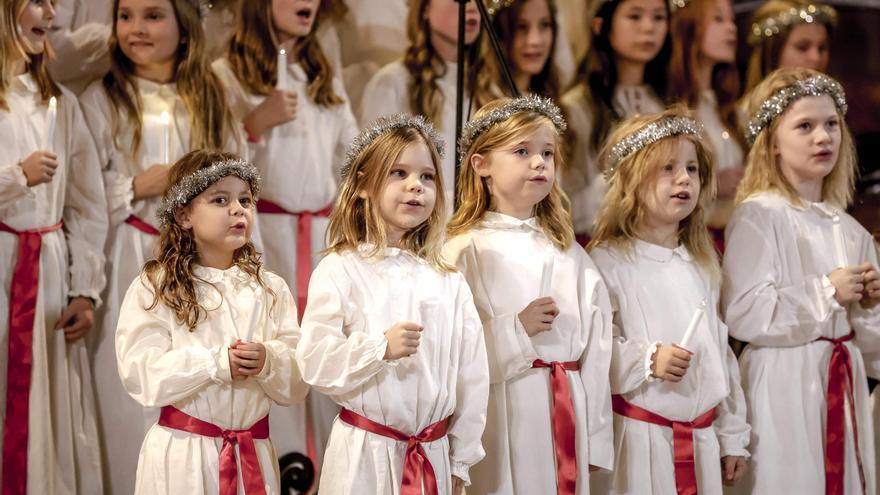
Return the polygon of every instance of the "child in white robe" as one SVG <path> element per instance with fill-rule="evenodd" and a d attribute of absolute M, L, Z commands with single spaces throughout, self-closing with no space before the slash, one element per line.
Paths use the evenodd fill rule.
<path fill-rule="evenodd" d="M 597 492 L 620 494 L 722 494 L 722 484 L 735 484 L 747 470 L 749 431 L 736 359 L 728 343 L 727 328 L 719 316 L 720 267 L 703 215 L 715 192 L 715 177 L 709 153 L 700 139 L 699 126 L 681 106 L 659 114 L 627 120 L 612 133 L 600 158 L 608 173 L 609 189 L 598 216 L 590 251 L 608 286 L 614 313 L 614 340 L 611 377 L 615 416 L 615 448 L 617 455 L 613 473 L 594 484 Z"/>
<path fill-rule="evenodd" d="M 54 84 L 46 69 L 48 44 L 45 38 L 55 17 L 53 2 L 7 1 L 0 6 L 0 148 L 0 337 L 0 407 L 3 439 L 0 493 L 46 495 L 88 493 L 102 493 L 102 469 L 89 359 L 83 336 L 92 328 L 103 285 L 103 248 L 107 231 L 106 204 L 97 156 L 74 94 Z"/>
<path fill-rule="evenodd" d="M 863 357 L 880 352 L 880 287 L 877 251 L 871 235 L 844 211 L 852 199 L 857 163 L 851 135 L 844 121 L 846 102 L 842 87 L 835 80 L 809 69 L 780 69 L 758 85 L 746 100 L 751 145 L 744 177 L 737 196 L 738 205 L 726 233 L 727 247 L 723 263 L 722 305 L 731 336 L 748 343 L 739 360 L 752 430 L 753 468 L 742 493 L 876 493 L 876 470 L 872 423 Z"/>
<path fill-rule="evenodd" d="M 119 376 L 127 392 L 144 407 L 161 407 L 160 420 L 145 435 L 138 462 L 134 494 L 280 494 L 278 464 L 269 435 L 268 415 L 271 403 L 289 404 L 303 400 L 308 391 L 296 366 L 294 352 L 299 336 L 294 299 L 282 278 L 264 270 L 250 238 L 255 200 L 259 192 L 259 175 L 254 167 L 230 154 L 216 151 L 194 151 L 181 158 L 169 172 L 169 187 L 158 210 L 161 234 L 158 258 L 148 261 L 140 277 L 132 282 L 122 304 L 116 338 Z"/>
<path fill-rule="evenodd" d="M 525 493 L 589 494 L 590 469 L 612 469 L 614 453 L 611 406 L 608 375 L 611 352 L 611 326 L 608 294 L 600 274 L 583 248 L 575 243 L 565 196 L 555 179 L 565 123 L 558 108 L 549 99 L 534 96 L 495 100 L 479 110 L 463 131 L 460 206 L 449 225 L 449 238 L 443 253 L 461 269 L 471 287 L 484 328 L 490 366 L 491 389 L 486 431 L 483 438 L 489 456 L 475 468 L 473 480 L 476 493 L 491 494 Z"/>
<path fill-rule="evenodd" d="M 328 395 L 343 408 L 333 426 L 325 454 L 320 483 L 320 494 L 377 494 L 420 493 L 423 484 L 426 494 L 461 494 L 469 481 L 469 469 L 484 456 L 480 440 L 485 422 L 489 378 L 482 329 L 467 283 L 440 255 L 445 213 L 441 167 L 442 141 L 424 119 L 401 114 L 370 125 L 353 144 L 344 170 L 343 182 L 331 218 L 328 255 L 319 263 L 312 279 L 297 358 L 305 380 L 315 389 Z"/>

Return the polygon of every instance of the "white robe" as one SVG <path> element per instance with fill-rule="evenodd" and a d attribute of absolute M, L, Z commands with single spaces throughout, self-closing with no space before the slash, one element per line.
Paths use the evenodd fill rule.
<path fill-rule="evenodd" d="M 580 371 L 565 373 L 570 386 L 576 422 L 577 494 L 590 494 L 588 464 L 610 470 L 613 464 L 612 419 L 608 374 L 611 351 L 611 326 L 608 294 L 599 272 L 584 250 L 574 243 L 563 252 L 553 245 L 533 218 L 524 221 L 487 211 L 480 226 L 448 241 L 443 253 L 460 268 L 470 284 L 483 325 L 488 350 L 491 390 L 484 444 L 488 454 L 486 459 L 475 467 L 473 474 L 474 494 L 556 494 L 556 467 L 551 417 L 551 384 L 548 369 L 532 369 L 533 360 L 579 362 Z M 553 258 L 552 295 L 560 310 L 551 330 L 529 337 L 516 315 L 539 296 L 544 260 L 549 257 Z"/>
<path fill-rule="evenodd" d="M 572 202 L 572 221 L 576 233 L 587 233 L 591 232 L 607 187 L 603 174 L 603 167 L 598 163 L 597 150 L 591 143 L 594 121 L 587 104 L 587 85 L 578 85 L 563 95 L 559 103 L 564 110 L 568 125 L 565 138 L 570 144 L 570 160 L 560 178 L 561 183 Z M 622 119 L 660 112 L 664 106 L 648 85 L 640 86 L 619 86 L 615 88 L 613 102 L 615 110 Z"/>
<path fill-rule="evenodd" d="M 319 106 L 307 96 L 307 75 L 299 64 L 290 59 L 287 69 L 288 89 L 298 92 L 298 103 L 295 119 L 265 132 L 258 143 L 250 143 L 251 159 L 262 175 L 261 199 L 270 201 L 290 212 L 321 210 L 332 203 L 336 197 L 339 173 L 346 150 L 358 133 L 357 125 L 348 102 L 328 107 Z M 316 461 L 319 465 L 331 423 L 337 412 L 335 404 L 318 395 L 312 395 L 306 405 L 273 409 L 272 424 L 274 429 L 273 440 L 280 455 L 295 451 L 306 454 L 306 407 L 308 407 L 315 434 Z M 298 216 L 279 214 L 258 214 L 265 265 L 284 279 L 295 296 L 299 297 L 297 286 L 297 234 Z M 252 94 L 239 82 L 226 58 L 217 61 L 212 65 L 226 85 L 235 119 L 240 122 L 258 105 L 265 100 L 264 96 Z M 316 264 L 325 245 L 325 235 L 329 218 L 313 217 L 311 232 L 312 265 Z M 346 98 L 341 80 L 334 76 L 333 87 L 337 95 Z"/>
<path fill-rule="evenodd" d="M 855 332 L 856 340 L 845 343 L 851 358 L 859 442 L 869 495 L 875 493 L 876 473 L 873 433 L 862 353 L 880 351 L 880 306 L 866 312 L 858 303 L 843 309 L 833 297 L 833 288 L 825 275 L 837 268 L 833 230 L 835 210 L 824 203 L 809 203 L 803 207 L 793 205 L 777 193 L 754 194 L 737 208 L 726 232 L 727 249 L 724 258 L 723 311 L 732 336 L 748 343 L 740 359 L 742 382 L 748 406 L 748 420 L 752 427 L 752 464 L 747 477 L 740 483 L 741 493 L 783 493 L 824 494 L 824 452 L 827 378 L 832 346 L 829 342 L 814 342 L 819 337 L 839 338 Z M 848 263 L 853 265 L 868 261 L 878 266 L 877 252 L 868 233 L 850 215 L 839 213 Z M 846 493 L 860 493 L 851 426 L 846 425 L 845 479 Z"/>
<path fill-rule="evenodd" d="M 636 239 L 630 250 L 619 247 L 597 247 L 591 253 L 609 288 L 614 315 L 614 341 L 611 374 L 612 393 L 622 395 L 627 402 L 675 421 L 690 421 L 717 407 L 712 427 L 693 430 L 697 485 L 699 494 L 720 494 L 722 490 L 720 458 L 726 456 L 748 456 L 749 427 L 746 421 L 746 403 L 740 384 L 738 364 L 728 344 L 727 327 L 718 317 L 719 283 L 712 283 L 684 246 L 672 250 Z M 615 414 L 615 449 L 617 456 L 613 474 L 601 480 L 611 493 L 648 495 L 676 493 L 671 429 Z M 694 353 L 689 368 L 682 381 L 673 383 L 651 377 L 651 357 L 659 345 L 673 345 L 681 342 L 693 314 L 703 300 L 707 303 L 705 314 L 687 348 Z"/>
<path fill-rule="evenodd" d="M 160 119 L 163 110 L 169 113 L 169 162 L 173 163 L 190 150 L 190 114 L 176 90 L 175 83 L 161 84 L 134 77 L 142 105 L 141 145 L 135 156 L 130 152 L 134 129 L 127 124 L 127 117 L 121 113 L 117 114 L 100 80 L 94 83 L 81 95 L 80 102 L 86 122 L 96 142 L 106 190 L 110 228 L 106 247 L 108 284 L 104 296 L 105 304 L 101 315 L 96 319 L 100 327 L 89 335 L 104 451 L 109 493 L 131 493 L 134 488 L 138 452 L 145 433 L 158 419 L 158 410 L 145 410 L 124 391 L 116 373 L 116 357 L 114 340 L 120 306 L 127 289 L 140 272 L 145 262 L 154 257 L 158 237 L 143 232 L 124 222 L 131 214 L 158 229 L 160 225 L 155 215 L 161 199 L 157 197 L 134 201 L 133 178 L 153 166 L 164 162 L 160 149 L 165 131 Z M 227 148 L 231 150 L 244 149 L 243 141 L 237 134 L 227 137 Z M 113 128 L 114 120 L 122 124 L 120 133 Z"/>
<path fill-rule="evenodd" d="M 716 173 L 722 170 L 737 167 L 744 167 L 745 153 L 739 142 L 730 133 L 721 118 L 715 93 L 711 90 L 702 91 L 695 113 L 697 119 L 703 126 L 703 142 L 711 152 Z M 727 222 L 732 214 L 734 206 L 734 198 L 716 198 L 706 215 L 707 222 L 711 227 L 722 228 Z"/>
<path fill-rule="evenodd" d="M 63 331 L 53 329 L 71 297 L 88 297 L 98 302 L 104 284 L 102 251 L 107 231 L 106 203 L 95 149 L 73 94 L 65 89 L 58 101 L 55 133 L 51 147 L 58 157 L 58 167 L 52 181 L 29 188 L 18 162 L 40 149 L 47 130 L 47 105 L 40 103 L 37 85 L 28 74 L 13 79 L 5 97 L 11 111 L 0 111 L 0 221 L 18 230 L 46 227 L 64 221 L 64 229 L 43 235 L 40 257 L 40 277 L 33 336 L 33 364 L 31 378 L 29 408 L 28 493 L 37 495 L 102 493 L 100 451 L 88 354 L 83 338 L 67 344 Z M 18 237 L 12 234 L 0 233 L 0 350 L 0 410 L 6 410 L 9 292 L 18 251 Z"/>
<path fill-rule="evenodd" d="M 485 425 L 489 378 L 481 325 L 465 280 L 459 273 L 440 273 L 422 259 L 395 248 L 386 248 L 376 257 L 366 258 L 363 245 L 361 251 L 327 255 L 318 265 L 311 280 L 309 302 L 303 321 L 303 337 L 296 354 L 304 379 L 317 391 L 327 394 L 341 406 L 374 421 L 413 435 L 433 424 L 451 416 L 447 437 L 422 445 L 435 471 L 440 494 L 451 494 L 451 475 L 469 482 L 469 469 L 485 455 L 480 440 Z M 349 425 L 337 419 L 334 423 L 323 464 L 320 488 L 321 495 L 400 494 L 406 444 Z M 383 359 L 388 344 L 384 333 L 399 321 L 415 321 L 425 325 L 416 354 L 392 362 Z"/>
<path fill-rule="evenodd" d="M 173 311 L 161 303 L 151 310 L 146 309 L 153 303 L 153 292 L 144 275 L 133 281 L 123 301 L 116 337 L 119 376 L 129 394 L 145 407 L 172 406 L 185 413 L 224 429 L 247 429 L 268 414 L 272 403 L 289 404 L 303 400 L 308 391 L 295 362 L 295 350 L 299 337 L 295 303 L 283 280 L 272 272 L 262 271 L 267 287 L 274 291 L 275 299 L 251 277 L 236 266 L 223 270 L 195 265 L 194 274 L 206 282 L 195 281 L 198 301 L 209 313 L 192 333 L 187 326 L 178 324 Z M 156 425 L 148 431 L 139 455 L 135 494 L 216 494 L 219 490 L 219 454 L 224 439 L 202 436 Z M 241 381 L 231 379 L 228 349 L 237 339 L 262 343 L 266 349 L 266 362 L 260 374 Z M 254 439 L 267 495 L 280 494 L 278 464 L 271 441 Z M 240 475 L 238 493 L 245 493 Z"/>
<path fill-rule="evenodd" d="M 108 39 L 111 33 L 112 15 L 112 0 L 63 0 L 55 3 L 56 16 L 53 20 L 48 36 L 54 56 L 49 62 L 48 67 L 54 79 L 79 94 L 93 81 L 100 78 L 111 69 Z"/>

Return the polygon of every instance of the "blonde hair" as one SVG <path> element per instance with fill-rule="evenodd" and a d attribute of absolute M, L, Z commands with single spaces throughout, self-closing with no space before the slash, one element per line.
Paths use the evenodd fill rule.
<path fill-rule="evenodd" d="M 646 191 L 654 185 L 661 167 L 669 162 L 675 155 L 682 139 L 693 143 L 696 151 L 700 181 L 700 192 L 696 207 L 690 215 L 679 223 L 678 238 L 702 268 L 716 281 L 720 278 L 720 270 L 716 251 L 705 222 L 705 211 L 716 195 L 716 181 L 710 152 L 703 144 L 699 136 L 683 134 L 662 139 L 647 145 L 622 159 L 609 181 L 609 188 L 601 204 L 589 250 L 605 245 L 631 249 L 647 213 L 643 198 Z M 645 126 L 668 118 L 683 117 L 694 118 L 684 105 L 676 105 L 662 113 L 630 119 L 622 122 L 611 134 L 599 156 L 602 163 L 606 163 L 614 145 Z"/>
<path fill-rule="evenodd" d="M 249 92 L 258 95 L 268 95 L 277 83 L 278 64 L 277 59 L 280 42 L 273 21 L 271 12 L 272 4 L 271 0 L 248 0 L 243 2 L 236 30 L 231 40 L 227 54 L 227 59 L 238 79 Z M 317 105 L 327 107 L 344 103 L 344 99 L 335 93 L 333 86 L 333 71 L 323 52 L 315 35 L 325 9 L 319 9 L 310 33 L 296 42 L 292 55 L 301 65 L 307 76 L 308 82 L 307 87 L 308 97 Z"/>
<path fill-rule="evenodd" d="M 399 127 L 381 135 L 364 148 L 351 162 L 351 166 L 341 183 L 338 196 L 331 213 L 328 231 L 328 252 L 340 253 L 357 249 L 361 244 L 373 244 L 373 249 L 367 256 L 374 256 L 388 244 L 385 223 L 381 216 L 378 202 L 382 195 L 383 187 L 392 167 L 400 155 L 411 144 L 422 144 L 428 147 L 435 170 L 436 201 L 433 210 L 425 222 L 404 234 L 401 240 L 401 247 L 424 259 L 436 269 L 442 271 L 455 271 L 454 267 L 442 259 L 441 253 L 445 212 L 444 190 L 440 155 L 434 147 L 430 138 L 414 127 Z"/>
<path fill-rule="evenodd" d="M 226 92 L 219 78 L 211 69 L 206 54 L 206 41 L 198 11 L 189 0 L 169 0 L 178 25 L 181 41 L 175 56 L 173 78 L 178 93 L 190 116 L 191 134 L 189 146 L 193 148 L 203 148 L 220 149 L 224 147 L 226 137 L 236 132 L 233 116 L 228 106 Z M 136 155 L 141 143 L 143 126 L 142 113 L 142 103 L 133 78 L 135 65 L 121 50 L 116 30 L 120 0 L 113 0 L 113 21 L 109 45 L 111 68 L 102 80 L 103 86 L 115 110 L 113 126 L 115 136 L 120 134 L 119 114 L 124 114 L 127 125 L 134 130 L 130 153 Z"/>
<path fill-rule="evenodd" d="M 201 280 L 195 275 L 194 270 L 198 255 L 193 231 L 182 228 L 176 221 L 165 224 L 161 229 L 155 258 L 146 262 L 143 271 L 147 282 L 152 290 L 154 297 L 152 304 L 144 309 L 151 310 L 161 303 L 168 307 L 175 315 L 178 324 L 186 325 L 191 332 L 195 330 L 198 324 L 206 317 L 209 310 L 199 303 L 194 280 Z M 238 159 L 234 154 L 218 151 L 195 150 L 186 154 L 171 167 L 165 195 L 169 194 L 172 188 L 184 178 L 200 170 L 219 162 Z M 274 305 L 276 296 L 273 290 L 266 285 L 262 270 L 262 262 L 252 242 L 248 240 L 245 245 L 237 249 L 233 254 L 233 263 L 250 276 L 272 296 Z"/>
<path fill-rule="evenodd" d="M 471 163 L 473 155 L 486 155 L 537 131 L 540 127 L 549 126 L 554 132 L 554 163 L 557 174 L 563 165 L 563 157 L 561 151 L 562 137 L 550 119 L 540 113 L 522 110 L 505 120 L 493 125 L 474 140 L 463 159 L 459 176 L 459 189 L 458 194 L 459 206 L 447 228 L 450 237 L 464 233 L 478 225 L 486 212 L 492 208 L 492 200 L 486 180 L 478 175 Z M 575 238 L 569 211 L 571 202 L 555 180 L 550 193 L 535 206 L 535 214 L 538 223 L 547 237 L 561 250 L 566 250 Z M 473 120 L 479 119 L 510 102 L 511 98 L 499 98 L 485 105 L 474 115 Z"/>
<path fill-rule="evenodd" d="M 774 137 L 780 121 L 785 111 L 766 128 L 758 134 L 747 156 L 745 174 L 737 190 L 736 202 L 740 203 L 753 194 L 765 191 L 776 191 L 794 204 L 803 205 L 803 200 L 795 188 L 784 175 L 781 169 L 778 157 L 774 150 Z M 851 204 L 857 176 L 857 157 L 852 136 L 843 116 L 837 109 L 841 134 L 840 147 L 837 162 L 831 172 L 823 179 L 821 199 L 843 210 Z M 753 90 L 746 98 L 745 107 L 747 114 L 750 118 L 756 114 L 763 103 L 779 91 L 795 83 L 822 74 L 810 69 L 778 69 L 772 73 Z"/>
<path fill-rule="evenodd" d="M 6 95 L 16 75 L 15 68 L 17 60 L 24 60 L 26 70 L 38 85 L 41 103 L 47 103 L 51 97 L 61 97 L 61 91 L 51 78 L 47 68 L 47 59 L 54 57 L 48 42 L 44 40 L 44 51 L 40 54 L 29 54 L 19 28 L 19 17 L 30 0 L 5 0 L 0 11 L 0 32 L 5 33 L 0 40 L 0 110 L 10 111 Z"/>

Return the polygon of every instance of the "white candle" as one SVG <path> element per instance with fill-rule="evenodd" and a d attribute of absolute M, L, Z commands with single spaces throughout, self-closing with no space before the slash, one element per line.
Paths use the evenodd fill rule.
<path fill-rule="evenodd" d="M 839 216 L 835 216 L 833 220 L 832 231 L 835 247 L 835 259 L 837 266 L 841 268 L 847 266 L 847 261 L 845 243 Z"/>
<path fill-rule="evenodd" d="M 549 297 L 552 293 L 552 277 L 554 265 L 554 258 L 552 254 L 548 254 L 544 259 L 542 271 L 540 291 L 539 296 L 542 297 Z"/>
<path fill-rule="evenodd" d="M 281 89 L 285 89 L 287 86 L 287 51 L 283 48 L 279 50 L 278 54 L 277 83 L 276 88 Z"/>
<path fill-rule="evenodd" d="M 170 115 L 168 111 L 163 111 L 160 116 L 160 120 L 162 135 L 160 146 L 160 156 L 163 164 L 170 164 Z"/>
<path fill-rule="evenodd" d="M 683 348 L 687 349 L 700 322 L 704 315 L 706 306 L 707 306 L 706 300 L 703 300 L 697 308 L 694 313 L 683 338 L 679 346 Z"/>
<path fill-rule="evenodd" d="M 56 125 L 57 107 L 57 100 L 53 95 L 48 102 L 47 121 L 47 128 L 44 137 L 44 141 L 41 149 L 51 151 L 53 144 Z"/>

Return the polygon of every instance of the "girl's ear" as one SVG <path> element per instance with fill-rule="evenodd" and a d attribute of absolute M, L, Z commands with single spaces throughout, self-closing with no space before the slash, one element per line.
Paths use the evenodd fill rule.
<path fill-rule="evenodd" d="M 603 23 L 603 19 L 600 17 L 594 17 L 596 18 L 592 19 L 591 26 L 593 34 L 593 35 L 598 37 L 600 35 Z"/>
<path fill-rule="evenodd" d="M 175 220 L 184 230 L 188 230 L 192 229 L 192 224 L 190 218 L 190 212 L 188 207 L 176 207 L 174 210 L 174 216 Z"/>
<path fill-rule="evenodd" d="M 483 177 L 489 177 L 489 161 L 485 155 L 474 153 L 470 158 L 470 164 L 478 176 Z"/>

